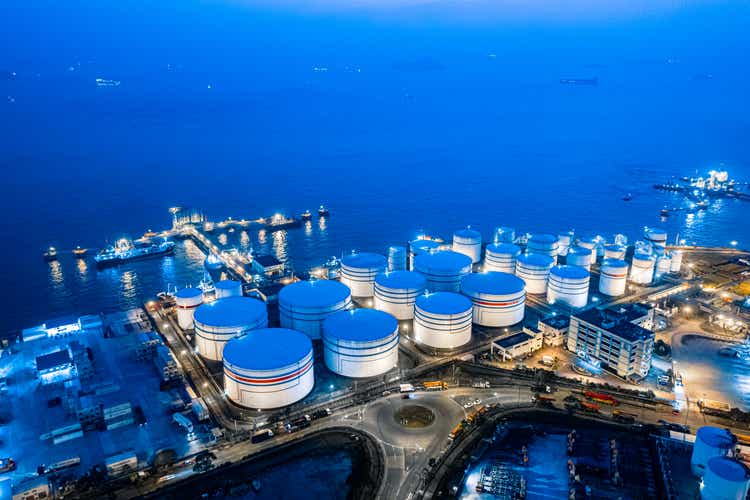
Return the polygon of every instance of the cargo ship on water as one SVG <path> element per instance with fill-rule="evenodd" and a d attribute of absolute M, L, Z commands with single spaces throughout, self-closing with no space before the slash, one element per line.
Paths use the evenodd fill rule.
<path fill-rule="evenodd" d="M 598 77 L 594 77 L 592 78 L 563 78 L 558 81 L 562 84 L 573 85 L 587 85 L 594 86 L 598 85 Z"/>
<path fill-rule="evenodd" d="M 175 242 L 165 240 L 159 243 L 151 242 L 138 242 L 134 244 L 133 241 L 127 238 L 121 238 L 115 245 L 111 245 L 103 249 L 93 257 L 99 267 L 113 266 L 121 264 L 126 262 L 145 259 L 172 254 L 174 252 Z"/>

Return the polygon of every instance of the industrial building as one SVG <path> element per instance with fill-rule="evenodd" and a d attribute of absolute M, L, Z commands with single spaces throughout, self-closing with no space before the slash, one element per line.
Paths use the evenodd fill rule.
<path fill-rule="evenodd" d="M 451 292 L 437 292 L 423 295 L 417 298 L 415 305 L 414 320 L 414 339 L 418 344 L 434 350 L 450 350 L 463 346 L 471 340 L 473 303 L 470 299 L 463 295 Z"/>
<path fill-rule="evenodd" d="M 554 315 L 539 319 L 537 325 L 538 330 L 542 333 L 544 341 L 544 345 L 551 347 L 557 347 L 565 345 L 566 337 L 570 323 L 570 317 L 566 315 Z"/>
<path fill-rule="evenodd" d="M 330 280 L 311 280 L 309 281 L 299 281 L 285 286 L 279 293 L 278 298 L 281 326 L 300 331 L 306 334 L 312 339 L 320 339 L 323 331 L 323 321 L 332 314 L 342 310 L 349 309 L 352 305 L 351 291 L 345 284 Z"/>
<path fill-rule="evenodd" d="M 221 361 L 224 347 L 229 340 L 251 330 L 265 328 L 268 324 L 268 318 L 266 304 L 258 299 L 242 297 L 230 297 L 199 306 L 195 311 L 194 315 L 196 347 L 197 352 L 207 360 L 216 361 Z"/>
<path fill-rule="evenodd" d="M 352 296 L 362 298 L 368 298 L 373 297 L 375 277 L 382 272 L 386 271 L 388 263 L 386 258 L 380 254 L 365 252 L 345 255 L 341 261 L 341 282 L 347 286 L 351 291 Z"/>
<path fill-rule="evenodd" d="M 280 328 L 263 328 L 233 339 L 225 346 L 223 360 L 224 387 L 227 397 L 237 405 L 255 409 L 268 409 L 284 407 L 302 399 L 312 390 L 314 383 L 313 352 L 311 341 L 308 336 L 295 330 Z"/>
<path fill-rule="evenodd" d="M 275 257 L 271 255 L 257 255 L 259 256 L 254 256 L 251 265 L 252 271 L 257 274 L 268 277 L 280 276 L 284 274 L 284 264 Z"/>
<path fill-rule="evenodd" d="M 533 327 L 524 327 L 522 332 L 516 333 L 500 339 L 496 340 L 491 343 L 491 353 L 494 357 L 498 357 L 503 361 L 507 361 L 520 358 L 529 355 L 543 347 L 543 334 L 537 329 Z"/>
<path fill-rule="evenodd" d="M 398 322 L 393 316 L 385 312 L 373 309 L 354 309 L 333 314 L 324 321 L 323 339 L 324 357 L 326 365 L 330 370 L 342 376 L 360 378 L 382 375 L 397 366 L 399 341 Z"/>
<path fill-rule="evenodd" d="M 36 357 L 36 365 L 37 375 L 42 385 L 56 383 L 60 383 L 76 377 L 75 366 L 68 348 L 58 350 Z"/>
<path fill-rule="evenodd" d="M 653 322 L 653 309 L 639 304 L 630 304 L 607 309 L 590 309 L 571 315 L 567 338 L 567 349 L 572 352 L 587 355 L 599 361 L 602 367 L 624 378 L 643 379 L 650 371 L 654 338 L 654 333 L 651 329 Z"/>
<path fill-rule="evenodd" d="M 526 294 L 524 281 L 515 275 L 502 272 L 469 273 L 461 282 L 461 293 L 470 298 L 473 305 L 473 322 L 479 325 L 493 327 L 504 327 L 519 323 L 524 319 Z"/>
<path fill-rule="evenodd" d="M 418 296 L 422 295 L 426 288 L 426 279 L 422 274 L 412 271 L 404 270 L 382 273 L 375 277 L 374 292 L 374 307 L 379 310 L 387 312 L 399 320 L 409 320 L 414 318 L 414 305 Z"/>

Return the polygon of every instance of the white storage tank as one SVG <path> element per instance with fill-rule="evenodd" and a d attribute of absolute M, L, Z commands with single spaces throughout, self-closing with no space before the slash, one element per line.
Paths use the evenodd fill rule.
<path fill-rule="evenodd" d="M 726 456 L 733 452 L 737 444 L 737 439 L 728 429 L 710 426 L 703 426 L 698 429 L 696 433 L 696 437 L 691 457 L 691 467 L 693 474 L 699 477 L 703 475 L 709 459 L 715 457 Z"/>
<path fill-rule="evenodd" d="M 414 322 L 414 338 L 417 343 L 432 349 L 443 350 L 450 350 L 463 346 L 471 340 L 472 328 L 472 315 L 473 305 L 470 299 L 458 293 L 446 292 L 438 292 L 423 295 L 417 298 L 415 305 Z"/>
<path fill-rule="evenodd" d="M 670 272 L 675 273 L 680 273 L 681 271 L 683 256 L 683 250 L 673 250 L 671 253 L 671 263 Z"/>
<path fill-rule="evenodd" d="M 238 297 L 243 295 L 242 288 L 242 284 L 240 281 L 232 280 L 220 280 L 215 285 L 215 295 L 216 299 L 231 297 Z"/>
<path fill-rule="evenodd" d="M 515 229 L 510 227 L 503 226 L 495 228 L 493 241 L 496 243 L 514 243 L 516 238 Z"/>
<path fill-rule="evenodd" d="M 557 235 L 558 241 L 558 255 L 566 256 L 569 250 L 572 245 L 574 236 L 574 231 L 570 230 L 571 231 L 563 231 Z"/>
<path fill-rule="evenodd" d="M 667 233 L 664 229 L 647 227 L 644 230 L 644 237 L 647 242 L 651 243 L 652 246 L 665 247 L 667 243 Z"/>
<path fill-rule="evenodd" d="M 176 292 L 175 296 L 178 324 L 182 330 L 193 328 L 194 325 L 193 318 L 195 310 L 203 303 L 203 291 L 199 288 L 185 288 Z"/>
<path fill-rule="evenodd" d="M 452 250 L 455 252 L 461 253 L 472 259 L 472 264 L 479 262 L 481 259 L 482 239 L 481 235 L 478 231 L 467 228 L 456 231 L 453 235 Z"/>
<path fill-rule="evenodd" d="M 587 305 L 590 277 L 589 271 L 579 266 L 565 265 L 559 265 L 553 267 L 550 271 L 548 280 L 547 293 L 547 300 L 550 304 L 561 302 L 578 309 Z"/>
<path fill-rule="evenodd" d="M 202 305 L 194 311 L 196 349 L 203 358 L 214 361 L 221 361 L 224 347 L 229 340 L 250 331 L 267 327 L 268 321 L 266 304 L 259 300 L 247 297 L 229 297 Z"/>
<path fill-rule="evenodd" d="M 656 265 L 655 276 L 660 276 L 669 273 L 671 268 L 671 258 L 665 254 L 660 256 L 656 260 Z"/>
<path fill-rule="evenodd" d="M 390 246 L 388 250 L 388 271 L 399 271 L 407 269 L 407 251 L 405 247 L 401 246 Z"/>
<path fill-rule="evenodd" d="M 460 283 L 462 278 L 471 272 L 472 264 L 472 259 L 463 254 L 451 251 L 439 251 L 434 253 L 416 255 L 414 262 L 414 270 L 419 272 L 424 275 L 427 281 L 427 290 L 430 292 L 447 291 L 458 292 L 460 288 Z"/>
<path fill-rule="evenodd" d="M 439 251 L 441 246 L 437 241 L 425 239 L 419 239 L 409 242 L 409 269 L 414 270 L 414 260 L 417 255 L 423 254 L 427 254 Z"/>
<path fill-rule="evenodd" d="M 356 253 L 344 256 L 341 261 L 341 282 L 348 286 L 353 297 L 372 297 L 374 292 L 373 288 L 375 276 L 385 271 L 387 266 L 387 260 L 384 256 L 374 253 L 362 252 L 364 253 Z"/>
<path fill-rule="evenodd" d="M 630 276 L 630 281 L 637 284 L 651 284 L 654 275 L 655 263 L 655 256 L 638 252 L 634 254 L 631 265 Z"/>
<path fill-rule="evenodd" d="M 523 320 L 525 311 L 525 284 L 523 280 L 512 274 L 501 272 L 471 273 L 463 279 L 461 285 L 461 292 L 472 300 L 473 308 L 473 322 L 479 325 L 491 327 L 503 327 L 517 324 Z"/>
<path fill-rule="evenodd" d="M 313 350 L 309 337 L 298 331 L 282 328 L 263 328 L 234 339 L 228 342 L 224 350 L 223 363 L 224 387 L 225 393 L 232 402 L 243 407 L 260 410 L 284 407 L 302 399 L 312 390 L 314 383 Z"/>
<path fill-rule="evenodd" d="M 548 255 L 534 254 L 521 254 L 516 261 L 516 275 L 522 279 L 526 284 L 526 292 L 530 294 L 544 294 L 547 290 L 547 282 L 550 270 L 554 265 L 554 258 Z"/>
<path fill-rule="evenodd" d="M 626 261 L 618 259 L 605 258 L 602 262 L 600 268 L 599 292 L 605 295 L 614 297 L 623 295 L 626 289 L 628 269 L 628 265 Z"/>
<path fill-rule="evenodd" d="M 590 264 L 596 263 L 599 249 L 600 239 L 595 236 L 586 236 L 579 239 L 577 243 L 577 246 L 585 248 L 591 250 L 590 260 Z"/>
<path fill-rule="evenodd" d="M 414 305 L 416 298 L 424 293 L 426 288 L 426 279 L 422 274 L 412 271 L 395 271 L 380 274 L 375 278 L 374 293 L 374 308 L 389 313 L 399 320 L 408 320 L 414 318 Z"/>
<path fill-rule="evenodd" d="M 604 246 L 604 259 L 624 259 L 626 254 L 626 247 L 616 244 L 608 244 Z"/>
<path fill-rule="evenodd" d="M 322 334 L 323 322 L 329 315 L 350 308 L 352 304 L 351 293 L 348 287 L 340 282 L 329 280 L 311 280 L 291 283 L 280 290 L 278 297 L 280 321 L 282 327 L 301 331 L 313 339 L 320 339 Z"/>
<path fill-rule="evenodd" d="M 485 250 L 485 257 L 483 271 L 494 271 L 514 274 L 517 257 L 521 254 L 521 249 L 517 246 L 511 243 L 497 243 L 488 245 Z"/>
<path fill-rule="evenodd" d="M 590 270 L 593 251 L 588 248 L 577 246 L 571 247 L 566 258 L 566 264 L 582 267 L 587 270 Z"/>
<path fill-rule="evenodd" d="M 546 255 L 552 257 L 556 261 L 559 249 L 558 237 L 552 234 L 538 233 L 530 235 L 527 242 L 527 247 L 526 249 L 527 253 L 532 254 Z"/>
<path fill-rule="evenodd" d="M 342 311 L 329 316 L 324 323 L 323 343 L 325 364 L 330 370 L 340 375 L 348 377 L 371 377 L 381 375 L 396 367 L 398 362 L 398 347 L 399 343 L 398 322 L 392 315 L 382 311 L 371 309 L 355 309 L 357 310 Z"/>
<path fill-rule="evenodd" d="M 746 500 L 750 483 L 750 469 L 743 463 L 734 459 L 723 457 L 714 457 L 709 459 L 706 468 L 700 488 L 701 498 L 705 500 Z"/>

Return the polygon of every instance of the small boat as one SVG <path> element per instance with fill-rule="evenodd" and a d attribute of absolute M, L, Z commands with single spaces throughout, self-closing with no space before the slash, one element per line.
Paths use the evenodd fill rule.
<path fill-rule="evenodd" d="M 80 246 L 76 246 L 76 247 L 73 251 L 74 256 L 78 258 L 84 258 L 89 250 L 86 248 L 81 248 Z"/>
<path fill-rule="evenodd" d="M 312 217 L 311 211 L 307 210 L 300 215 L 301 219 L 306 221 L 311 219 Z"/>
<path fill-rule="evenodd" d="M 662 217 L 667 217 L 671 214 L 670 213 L 669 209 L 665 208 L 663 208 L 660 213 Z"/>
<path fill-rule="evenodd" d="M 633 198 L 631 193 L 628 193 L 623 197 L 623 201 L 631 201 L 632 199 Z"/>
<path fill-rule="evenodd" d="M 213 254 L 209 254 L 205 260 L 204 263 L 205 268 L 209 271 L 220 271 L 223 269 L 224 265 L 220 258 Z"/>
<path fill-rule="evenodd" d="M 144 233 L 143 238 L 152 238 L 158 235 L 157 234 L 157 233 L 149 229 Z"/>
<path fill-rule="evenodd" d="M 329 211 L 324 205 L 320 205 L 320 206 L 318 210 L 318 215 L 322 217 L 327 216 L 329 215 Z"/>
<path fill-rule="evenodd" d="M 49 249 L 43 253 L 44 260 L 49 262 L 57 260 L 58 256 L 57 254 L 57 250 L 53 247 L 49 247 Z"/>
<path fill-rule="evenodd" d="M 251 482 L 252 488 L 256 493 L 260 491 L 262 486 L 261 482 L 259 479 L 255 479 Z"/>
<path fill-rule="evenodd" d="M 703 200 L 696 202 L 695 205 L 698 209 L 705 209 L 707 208 L 709 204 L 707 200 Z"/>

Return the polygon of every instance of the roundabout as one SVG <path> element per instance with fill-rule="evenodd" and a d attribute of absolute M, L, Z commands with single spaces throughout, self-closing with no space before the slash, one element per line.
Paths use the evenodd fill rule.
<path fill-rule="evenodd" d="M 394 417 L 401 426 L 412 429 L 422 428 L 430 426 L 433 422 L 435 418 L 434 412 L 425 406 L 419 405 L 405 405 L 394 412 Z"/>

